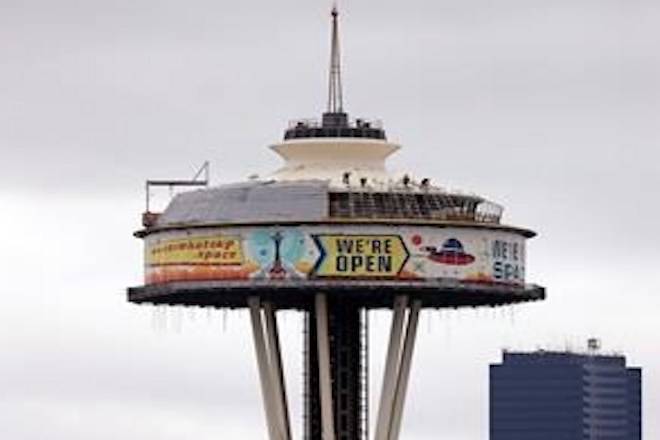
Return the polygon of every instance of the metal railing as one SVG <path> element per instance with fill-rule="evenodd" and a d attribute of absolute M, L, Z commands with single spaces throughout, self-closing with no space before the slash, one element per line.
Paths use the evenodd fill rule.
<path fill-rule="evenodd" d="M 382 120 L 377 119 L 355 118 L 351 118 L 348 122 L 348 128 L 364 128 L 383 129 L 383 125 Z M 303 128 L 322 128 L 323 126 L 322 120 L 315 118 L 301 118 L 299 119 L 290 120 L 288 124 L 288 129 Z"/>
<path fill-rule="evenodd" d="M 419 219 L 449 221 L 461 221 L 494 224 L 499 224 L 503 211 L 501 206 L 476 196 L 468 196 L 453 194 L 426 192 L 398 191 L 347 191 L 329 193 L 329 217 L 344 218 L 388 219 Z"/>

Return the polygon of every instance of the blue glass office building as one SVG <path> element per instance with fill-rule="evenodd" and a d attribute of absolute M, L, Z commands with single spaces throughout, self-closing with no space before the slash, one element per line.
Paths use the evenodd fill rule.
<path fill-rule="evenodd" d="M 641 368 L 627 368 L 624 356 L 538 351 L 530 353 L 504 352 L 502 364 L 490 365 L 490 440 L 641 440 Z"/>

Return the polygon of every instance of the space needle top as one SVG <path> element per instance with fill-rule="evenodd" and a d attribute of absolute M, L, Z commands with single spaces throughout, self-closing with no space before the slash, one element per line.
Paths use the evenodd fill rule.
<path fill-rule="evenodd" d="M 320 120 L 316 119 L 298 119 L 291 122 L 285 132 L 283 141 L 270 147 L 285 160 L 285 164 L 270 177 L 277 181 L 295 181 L 317 179 L 328 181 L 332 186 L 343 187 L 347 180 L 352 178 L 354 182 L 363 182 L 364 187 L 384 187 L 398 179 L 386 170 L 385 160 L 401 146 L 388 142 L 384 130 L 380 121 L 363 118 L 351 119 L 344 108 L 341 69 L 339 22 L 339 12 L 335 6 L 331 13 L 331 43 L 327 106 Z"/>
<path fill-rule="evenodd" d="M 501 224 L 502 206 L 476 194 L 448 190 L 432 182 L 430 177 L 418 177 L 408 172 L 392 172 L 386 166 L 386 160 L 401 147 L 388 140 L 380 123 L 361 118 L 350 119 L 344 107 L 341 72 L 339 22 L 339 14 L 336 7 L 331 12 L 331 42 L 327 105 L 320 120 L 301 119 L 293 121 L 286 130 L 282 141 L 269 147 L 285 161 L 280 168 L 262 178 L 255 176 L 246 182 L 222 185 L 211 189 L 180 194 L 151 227 L 169 227 L 182 224 L 213 224 L 220 222 L 268 221 L 272 220 L 302 222 L 321 219 L 356 220 L 372 223 L 398 220 L 410 222 L 437 222 L 445 225 L 457 223 L 493 229 L 515 230 L 527 237 L 534 236 L 533 232 Z"/>
<path fill-rule="evenodd" d="M 339 32 L 339 13 L 336 5 L 331 12 L 332 21 L 331 32 L 331 45 L 327 107 L 320 122 L 315 120 L 306 119 L 296 120 L 291 123 L 284 136 L 285 140 L 307 138 L 325 138 L 332 137 L 378 139 L 385 140 L 385 133 L 379 121 L 372 121 L 362 118 L 351 121 L 344 109 L 341 69 L 340 37 Z"/>

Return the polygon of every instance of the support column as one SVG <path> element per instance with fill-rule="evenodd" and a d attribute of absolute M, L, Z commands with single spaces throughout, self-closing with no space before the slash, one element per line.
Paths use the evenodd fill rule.
<path fill-rule="evenodd" d="M 304 357 L 304 399 L 303 418 L 304 424 L 303 429 L 304 435 L 303 440 L 322 440 L 321 410 L 320 403 L 320 393 L 318 363 L 317 333 L 315 308 L 313 307 L 305 312 Z"/>
<path fill-rule="evenodd" d="M 271 381 L 273 385 L 273 394 L 276 401 L 277 416 L 279 420 L 281 435 L 284 440 L 288 440 L 291 438 L 289 413 L 288 408 L 284 376 L 282 367 L 281 352 L 277 322 L 275 312 L 272 303 L 266 301 L 263 306 L 266 324 L 266 330 L 268 345 L 270 350 Z"/>
<path fill-rule="evenodd" d="M 405 400 L 409 381 L 412 359 L 418 326 L 419 314 L 421 307 L 421 300 L 415 300 L 412 305 L 409 314 L 405 340 L 402 355 L 400 373 L 397 385 L 393 411 L 391 425 L 389 440 L 398 440 L 400 433 L 402 419 Z"/>
<path fill-rule="evenodd" d="M 277 440 L 276 428 L 276 424 L 273 413 L 272 396 L 268 372 L 268 359 L 264 333 L 263 323 L 261 316 L 260 301 L 258 297 L 250 297 L 248 301 L 253 332 L 253 336 L 262 394 L 263 401 L 269 435 L 271 440 Z"/>
<path fill-rule="evenodd" d="M 406 394 L 409 380 L 413 351 L 416 338 L 419 314 L 422 304 L 420 300 L 415 300 L 407 311 L 406 306 L 408 302 L 408 297 L 396 297 L 390 339 L 387 355 L 376 430 L 376 440 L 398 440 Z M 406 322 L 404 334 L 404 321 Z"/>
<path fill-rule="evenodd" d="M 270 440 L 290 440 L 290 432 L 285 390 L 281 365 L 281 357 L 274 311 L 271 304 L 265 303 L 263 312 L 259 297 L 250 297 L 247 302 L 249 307 L 259 374 L 269 435 Z"/>
<path fill-rule="evenodd" d="M 388 440 L 390 424 L 394 403 L 401 348 L 406 308 L 408 301 L 408 296 L 400 296 L 395 299 L 394 308 L 384 374 L 376 427 L 375 440 Z"/>
<path fill-rule="evenodd" d="M 320 395 L 322 426 L 322 436 L 323 440 L 335 440 L 335 435 L 333 409 L 330 357 L 330 349 L 328 319 L 328 312 L 326 295 L 318 293 L 315 298 L 316 325 L 318 356 L 318 366 L 320 390 Z"/>

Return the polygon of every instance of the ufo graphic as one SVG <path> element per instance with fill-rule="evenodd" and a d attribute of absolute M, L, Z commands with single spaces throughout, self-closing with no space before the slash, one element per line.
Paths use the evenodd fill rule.
<path fill-rule="evenodd" d="M 428 246 L 422 249 L 429 252 L 428 257 L 431 260 L 438 263 L 449 265 L 457 265 L 455 266 L 467 265 L 471 263 L 475 260 L 474 256 L 469 254 L 464 251 L 463 245 L 457 238 L 448 238 L 442 245 L 441 249 L 439 251 L 436 247 Z"/>

